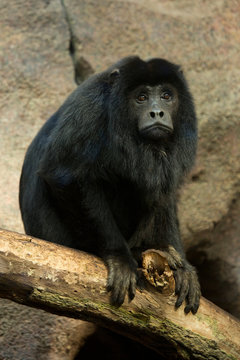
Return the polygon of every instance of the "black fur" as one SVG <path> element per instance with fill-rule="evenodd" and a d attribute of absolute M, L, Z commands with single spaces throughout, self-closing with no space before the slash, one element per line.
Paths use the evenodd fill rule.
<path fill-rule="evenodd" d="M 185 175 L 192 167 L 196 153 L 197 127 L 194 105 L 185 79 L 179 67 L 161 59 L 153 59 L 146 62 L 136 57 L 129 57 L 121 60 L 102 73 L 92 76 L 76 89 L 54 115 L 48 120 L 34 139 L 27 152 L 23 167 L 20 184 L 20 205 L 26 233 L 44 239 L 97 254 L 105 260 L 109 269 L 108 290 L 112 291 L 112 302 L 117 305 L 121 305 L 127 291 L 131 300 L 135 295 L 137 262 L 142 251 L 149 248 L 165 248 L 169 255 L 169 260 L 175 273 L 178 300 L 175 306 L 180 306 L 186 297 L 187 305 L 184 311 L 196 313 L 199 305 L 200 291 L 197 277 L 194 268 L 186 261 L 180 238 L 176 206 L 176 192 Z M 168 139 L 158 142 L 148 142 L 140 137 L 136 125 L 137 121 L 129 104 L 128 94 L 139 85 L 144 84 L 154 86 L 163 82 L 171 83 L 177 90 L 179 101 L 177 114 L 174 119 L 174 131 Z M 172 254 L 171 245 L 177 250 L 181 257 L 180 263 Z"/>

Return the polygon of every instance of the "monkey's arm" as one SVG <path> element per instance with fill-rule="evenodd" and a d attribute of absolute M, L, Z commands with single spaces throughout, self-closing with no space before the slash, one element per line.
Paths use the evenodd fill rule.
<path fill-rule="evenodd" d="M 57 166 L 54 171 L 48 172 L 49 167 L 42 167 L 40 172 L 41 176 L 47 183 L 53 196 L 56 200 L 57 204 L 65 215 L 65 220 L 68 226 L 73 228 L 72 230 L 76 237 L 82 238 L 82 222 L 87 221 L 89 227 L 95 229 L 96 237 L 93 241 L 96 243 L 89 246 L 94 252 L 102 257 L 108 266 L 108 275 L 107 288 L 111 293 L 111 300 L 113 304 L 119 306 L 123 303 L 126 293 L 128 293 L 130 300 L 134 297 L 136 289 L 137 265 L 130 251 L 129 247 L 121 233 L 116 223 L 112 213 L 106 200 L 104 192 L 100 185 L 89 178 L 75 180 L 74 175 L 74 170 L 61 166 Z M 84 220 L 80 217 L 84 212 Z M 84 170 L 83 173 L 88 173 Z"/>
<path fill-rule="evenodd" d="M 128 244 L 139 260 L 140 255 L 137 249 L 153 248 L 163 250 L 170 266 L 173 270 L 176 284 L 176 293 L 178 296 L 176 307 L 180 307 L 186 298 L 187 304 L 184 311 L 187 313 L 191 310 L 195 314 L 199 306 L 200 295 L 201 295 L 199 283 L 195 268 L 187 261 L 181 240 L 175 199 L 175 195 L 172 195 L 164 197 L 157 206 L 152 207 L 148 214 L 141 220 L 134 234 Z"/>
<path fill-rule="evenodd" d="M 101 240 L 100 248 L 99 250 L 101 255 L 107 264 L 109 272 L 108 275 L 107 289 L 111 292 L 111 299 L 113 304 L 120 306 L 124 300 L 126 292 L 128 292 L 129 298 L 133 299 L 136 289 L 137 264 L 130 251 L 129 247 L 121 233 L 115 221 L 112 213 L 106 200 L 103 189 L 98 184 L 90 184 L 88 183 L 84 191 L 85 194 L 84 199 L 84 206 L 88 209 L 89 219 L 93 221 L 98 228 Z"/>
<path fill-rule="evenodd" d="M 185 299 L 187 303 L 185 310 L 186 314 L 191 311 L 196 314 L 198 308 L 201 294 L 198 278 L 195 268 L 187 261 L 181 239 L 177 214 L 175 195 L 173 194 L 166 199 L 162 206 L 159 206 L 158 210 L 155 215 L 155 237 L 158 248 L 162 248 L 169 254 L 173 261 L 169 264 L 173 268 L 176 285 L 176 293 L 178 296 L 176 307 L 180 307 Z M 177 251 L 177 257 L 172 251 L 172 247 Z"/>

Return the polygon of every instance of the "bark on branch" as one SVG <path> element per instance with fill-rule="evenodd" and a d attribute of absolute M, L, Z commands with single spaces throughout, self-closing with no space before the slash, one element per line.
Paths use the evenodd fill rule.
<path fill-rule="evenodd" d="M 201 297 L 201 305 L 196 315 L 189 314 L 185 315 L 182 307 L 176 311 L 174 307 L 175 300 L 173 279 L 172 274 L 161 252 L 149 252 L 144 255 L 144 266 L 143 277 L 147 278 L 142 289 L 138 289 L 135 299 L 129 304 L 127 300 L 119 309 L 109 304 L 109 296 L 105 290 L 107 273 L 105 266 L 100 259 L 88 254 L 31 237 L 0 229 L 0 297 L 7 298 L 19 303 L 34 307 L 43 309 L 50 312 L 93 322 L 141 342 L 155 350 L 165 359 L 240 359 L 240 322 L 233 317 L 205 299 Z M 161 288 L 161 292 L 149 283 Z"/>

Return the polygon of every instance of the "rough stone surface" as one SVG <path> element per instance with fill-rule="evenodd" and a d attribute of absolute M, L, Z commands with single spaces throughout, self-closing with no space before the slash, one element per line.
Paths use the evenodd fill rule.
<path fill-rule="evenodd" d="M 13 1 L 10 6 L 8 0 L 2 0 L 0 4 L 1 20 L 0 54 L 1 64 L 1 79 L 0 98 L 1 114 L 0 127 L 1 135 L 0 150 L 2 155 L 0 159 L 1 176 L 0 181 L 0 188 L 5 190 L 1 192 L 1 205 L 0 209 L 1 227 L 23 231 L 18 204 L 18 189 L 19 177 L 25 151 L 31 140 L 45 120 L 51 115 L 64 100 L 68 93 L 75 88 L 72 77 L 72 65 L 68 53 L 69 39 L 68 28 L 62 13 L 62 8 L 58 0 L 50 1 L 37 1 L 32 0 L 22 1 Z"/>
<path fill-rule="evenodd" d="M 37 1 L 32 0 L 22 1 L 13 0 L 10 5 L 7 0 L 2 0 L 0 4 L 1 22 L 0 50 L 1 68 L 0 107 L 1 111 L 0 118 L 0 167 L 1 171 L 0 184 L 1 193 L 0 216 L 0 227 L 11 229 L 22 232 L 23 228 L 18 205 L 18 185 L 21 168 L 26 148 L 35 134 L 43 123 L 58 107 L 75 87 L 72 74 L 72 63 L 68 53 L 69 39 L 68 28 L 62 11 L 62 7 L 59 1 Z M 46 360 L 66 360 L 74 358 L 87 335 L 94 331 L 93 325 L 80 321 L 56 316 L 37 310 L 15 304 L 5 300 L 0 300 L 0 359 L 9 360 Z"/>
<path fill-rule="evenodd" d="M 239 245 L 240 231 L 239 225 L 240 193 L 240 104 L 239 100 L 240 86 L 240 67 L 239 63 L 240 43 L 239 0 L 190 1 L 164 0 L 128 0 L 124 1 L 70 0 L 12 0 L 10 5 L 8 0 L 0 0 L 1 18 L 0 57 L 1 61 L 0 116 L 0 160 L 1 178 L 0 227 L 23 232 L 18 203 L 18 182 L 25 151 L 31 140 L 44 122 L 58 107 L 75 87 L 73 65 L 86 73 L 103 70 L 108 65 L 125 55 L 137 54 L 144 58 L 163 57 L 182 65 L 194 96 L 199 120 L 199 145 L 197 162 L 181 193 L 179 208 L 181 230 L 190 259 L 197 265 L 202 283 L 204 295 L 235 315 L 240 316 L 240 249 Z M 7 312 L 0 309 L 1 318 L 18 333 L 18 337 L 1 327 L 4 344 L 8 344 L 9 355 L 18 342 L 27 343 L 26 331 L 29 327 L 29 319 L 37 319 L 37 311 L 30 309 L 22 312 L 22 308 L 2 300 L 2 308 L 9 306 L 10 314 L 12 306 L 17 315 L 7 317 Z M 45 319 L 40 313 L 39 319 L 46 321 L 48 339 L 54 338 L 58 327 L 64 332 L 61 319 L 48 314 Z M 38 320 L 31 320 L 33 330 L 29 339 L 33 349 L 45 343 L 36 328 Z M 16 319 L 21 323 L 22 328 L 17 332 Z M 73 319 L 72 328 L 74 334 L 77 324 Z M 34 355 L 28 359 L 35 359 Z"/>

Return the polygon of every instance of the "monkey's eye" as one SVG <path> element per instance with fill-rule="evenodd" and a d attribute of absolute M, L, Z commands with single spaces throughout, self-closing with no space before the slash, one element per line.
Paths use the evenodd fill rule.
<path fill-rule="evenodd" d="M 172 94 L 169 92 L 164 92 L 161 96 L 161 98 L 168 101 L 172 99 Z"/>
<path fill-rule="evenodd" d="M 140 102 L 145 102 L 143 101 L 147 100 L 147 96 L 145 94 L 141 94 L 137 96 L 137 101 Z"/>

